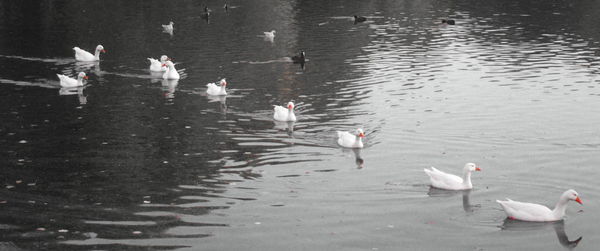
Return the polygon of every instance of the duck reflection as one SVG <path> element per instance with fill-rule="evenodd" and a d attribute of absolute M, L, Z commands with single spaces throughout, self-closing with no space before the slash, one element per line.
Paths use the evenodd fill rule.
<path fill-rule="evenodd" d="M 91 72 L 95 74 L 96 76 L 100 77 L 104 74 L 101 70 L 99 61 L 88 62 L 84 61 L 76 61 L 75 64 L 75 71 L 78 72 L 84 71 L 85 72 Z"/>
<path fill-rule="evenodd" d="M 504 230 L 526 230 L 537 230 L 547 228 L 552 226 L 556 233 L 559 243 L 565 248 L 569 250 L 573 250 L 579 244 L 582 239 L 582 236 L 572 241 L 569 240 L 565 232 L 564 220 L 559 221 L 555 222 L 530 222 L 508 219 L 510 218 L 506 218 L 501 228 Z"/>
<path fill-rule="evenodd" d="M 286 131 L 286 132 L 291 138 L 293 135 L 295 122 L 293 121 L 280 121 L 274 120 L 274 129 L 276 129 L 282 131 Z"/>
<path fill-rule="evenodd" d="M 350 151 L 353 153 L 355 160 L 355 162 L 357 169 L 361 169 L 364 168 L 364 160 L 361 156 L 361 150 L 363 149 L 357 148 L 341 148 L 343 153 L 349 153 Z"/>
<path fill-rule="evenodd" d="M 174 93 L 175 93 L 177 85 L 178 85 L 178 80 L 162 80 L 162 89 L 164 93 L 165 98 L 170 99 L 174 99 L 175 97 Z"/>
<path fill-rule="evenodd" d="M 72 87 L 64 88 L 64 87 L 59 89 L 59 95 L 63 96 L 70 95 L 77 95 L 79 100 L 79 102 L 82 106 L 83 105 L 87 104 L 87 96 L 84 95 L 83 91 L 84 87 Z"/>
<path fill-rule="evenodd" d="M 457 194 L 462 194 L 462 203 L 464 211 L 469 213 L 474 211 L 474 208 L 480 207 L 480 205 L 472 205 L 470 202 L 470 194 L 472 190 L 460 190 L 456 191 L 452 190 L 447 190 L 430 187 L 430 188 L 427 194 L 432 197 L 448 197 L 453 196 Z"/>
<path fill-rule="evenodd" d="M 226 114 L 227 110 L 226 97 L 228 96 L 224 95 L 217 95 L 219 96 L 211 95 L 207 95 L 208 101 L 209 102 L 219 102 L 220 106 L 220 109 L 223 114 Z"/>

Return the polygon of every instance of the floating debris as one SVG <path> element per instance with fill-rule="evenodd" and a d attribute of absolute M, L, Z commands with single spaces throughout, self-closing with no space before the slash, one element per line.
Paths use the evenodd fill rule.
<path fill-rule="evenodd" d="M 25 140 L 21 140 L 17 143 L 24 144 L 29 143 Z"/>

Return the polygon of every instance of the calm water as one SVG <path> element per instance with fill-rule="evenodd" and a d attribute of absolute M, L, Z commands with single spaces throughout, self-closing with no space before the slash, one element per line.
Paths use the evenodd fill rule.
<path fill-rule="evenodd" d="M 596 250 L 600 244 L 598 171 L 600 140 L 599 15 L 600 3 L 593 1 L 396 1 L 229 1 L 229 12 L 222 10 L 223 1 L 205 1 L 213 11 L 209 19 L 203 18 L 201 1 L 82 1 L 0 1 L 0 212 L 0 249 L 107 250 L 121 249 L 236 250 L 557 250 Z M 565 221 L 554 224 L 505 222 L 505 215 L 495 200 L 507 197 L 553 206 L 561 193 L 570 187 L 579 191 L 585 205 L 570 203 Z M 457 174 L 466 162 L 476 162 L 484 170 L 473 175 L 474 190 L 466 193 L 431 190 L 423 168 L 433 166 Z M 173 58 L 183 78 L 178 81 L 163 81 L 148 71 L 147 58 L 164 54 Z M 335 145 L 335 130 L 353 130 L 359 126 L 366 131 L 366 147 L 359 151 L 345 150 Z M 273 123 L 271 106 L 292 100 L 297 104 L 298 123 Z M 97 65 L 74 62 L 72 46 L 90 50 L 101 43 L 108 51 Z M 56 73 L 74 75 L 83 69 L 90 77 L 87 87 L 76 90 L 60 90 Z M 226 99 L 208 98 L 204 93 L 206 83 L 227 77 L 230 94 Z M 288 60 L 301 49 L 309 59 L 304 69 Z M 162 32 L 161 24 L 175 22 L 173 36 Z M 439 26 L 439 18 L 456 18 L 456 26 Z M 263 31 L 277 30 L 273 42 L 260 37 Z M 353 14 L 368 16 L 368 22 L 353 25 Z"/>

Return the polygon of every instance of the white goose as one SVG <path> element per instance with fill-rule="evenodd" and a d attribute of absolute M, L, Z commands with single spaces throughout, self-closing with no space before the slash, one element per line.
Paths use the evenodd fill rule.
<path fill-rule="evenodd" d="M 505 201 L 496 200 L 502 207 L 506 213 L 509 219 L 540 222 L 559 221 L 564 217 L 567 204 L 571 199 L 581 204 L 583 203 L 575 190 L 569 189 L 561 195 L 554 209 L 552 210 L 545 206 L 537 204 L 514 201 L 507 198 L 507 200 Z"/>
<path fill-rule="evenodd" d="M 157 72 L 162 72 L 167 70 L 167 68 L 166 66 L 162 66 L 166 63 L 166 61 L 170 60 L 166 55 L 162 55 L 160 58 L 160 61 L 156 59 L 152 58 L 147 58 L 150 62 L 150 71 Z"/>
<path fill-rule="evenodd" d="M 166 63 L 162 65 L 167 67 L 167 69 L 163 75 L 163 79 L 180 79 L 180 76 L 175 67 L 172 61 L 166 61 Z"/>
<path fill-rule="evenodd" d="M 77 79 L 74 79 L 62 74 L 57 74 L 58 78 L 59 78 L 61 87 L 66 88 L 74 87 L 83 86 L 83 79 L 85 79 L 87 80 L 88 78 L 84 72 L 80 72 L 78 75 Z"/>
<path fill-rule="evenodd" d="M 162 25 L 163 30 L 168 33 L 172 33 L 174 28 L 174 26 L 173 28 L 174 22 L 170 21 L 169 24 L 165 25 Z"/>
<path fill-rule="evenodd" d="M 274 117 L 273 115 L 274 120 L 281 121 L 296 121 L 296 117 L 293 110 L 294 108 L 294 103 L 292 102 L 288 102 L 287 107 L 288 108 L 286 108 L 282 106 L 274 105 Z"/>
<path fill-rule="evenodd" d="M 482 171 L 479 167 L 473 163 L 466 163 L 463 169 L 463 178 L 455 175 L 446 173 L 439 170 L 431 166 L 431 170 L 427 169 L 424 169 L 425 173 L 430 177 L 431 186 L 436 188 L 450 190 L 463 190 L 472 189 L 473 186 L 471 182 L 471 172 L 476 171 Z"/>
<path fill-rule="evenodd" d="M 269 32 L 263 32 L 263 33 L 265 37 L 266 38 L 270 40 L 273 40 L 275 36 L 276 31 L 274 30 L 273 30 Z"/>
<path fill-rule="evenodd" d="M 99 61 L 100 52 L 105 53 L 107 53 L 102 45 L 98 45 L 95 50 L 95 53 L 93 54 L 81 49 L 78 47 L 74 47 L 73 49 L 75 52 L 75 59 L 78 61 L 87 61 L 85 62 L 94 61 Z"/>
<path fill-rule="evenodd" d="M 337 134 L 338 138 L 337 142 L 340 146 L 348 148 L 363 148 L 363 144 L 362 140 L 365 136 L 364 131 L 360 128 L 356 130 L 354 134 L 349 132 L 343 131 L 337 131 Z"/>
<path fill-rule="evenodd" d="M 226 95 L 227 95 L 226 88 L 227 83 L 225 79 L 226 78 L 224 78 L 219 81 L 219 85 L 217 85 L 214 83 L 210 83 L 206 85 L 207 87 L 206 93 L 209 95 L 221 96 Z"/>

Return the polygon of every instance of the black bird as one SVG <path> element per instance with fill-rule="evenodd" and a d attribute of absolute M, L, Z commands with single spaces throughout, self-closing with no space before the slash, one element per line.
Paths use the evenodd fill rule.
<path fill-rule="evenodd" d="M 354 15 L 354 21 L 355 23 L 362 22 L 366 21 L 367 19 L 366 17 L 360 16 L 361 17 Z"/>
<path fill-rule="evenodd" d="M 449 19 L 450 20 L 442 19 L 441 22 L 442 24 L 455 25 L 455 20 Z"/>
<path fill-rule="evenodd" d="M 305 53 L 306 52 L 302 51 L 296 56 L 294 56 L 290 59 L 292 59 L 293 63 L 298 64 L 304 64 L 305 62 Z"/>

